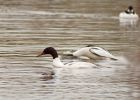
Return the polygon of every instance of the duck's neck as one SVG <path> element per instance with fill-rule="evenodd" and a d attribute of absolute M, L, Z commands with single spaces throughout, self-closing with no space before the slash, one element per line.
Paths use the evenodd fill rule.
<path fill-rule="evenodd" d="M 63 67 L 64 65 L 61 61 L 59 57 L 57 57 L 53 59 L 53 66 L 58 67 Z"/>

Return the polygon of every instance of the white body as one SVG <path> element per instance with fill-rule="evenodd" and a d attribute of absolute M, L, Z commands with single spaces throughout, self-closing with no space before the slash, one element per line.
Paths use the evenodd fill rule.
<path fill-rule="evenodd" d="M 62 63 L 64 62 L 61 62 L 60 58 L 57 58 L 53 59 L 53 66 L 56 67 L 81 67 L 79 68 L 84 67 L 95 67 L 97 65 L 91 64 L 93 63 L 83 62 L 73 62 L 65 64 Z"/>
<path fill-rule="evenodd" d="M 84 47 L 86 48 L 82 48 L 73 53 L 73 56 L 80 57 L 82 56 L 87 57 L 92 59 L 105 58 L 117 59 L 117 58 L 104 49 L 99 47 Z"/>
<path fill-rule="evenodd" d="M 128 14 L 124 12 L 121 12 L 119 16 L 120 18 L 133 19 L 138 19 L 139 17 L 136 13 L 134 14 Z"/>

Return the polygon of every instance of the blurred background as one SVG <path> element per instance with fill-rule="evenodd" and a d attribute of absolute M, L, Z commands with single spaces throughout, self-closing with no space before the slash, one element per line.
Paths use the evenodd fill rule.
<path fill-rule="evenodd" d="M 140 15 L 140 0 L 0 0 L 0 70 L 0 100 L 45 100 L 43 99 L 51 100 L 72 100 L 70 99 L 79 100 L 124 100 L 128 99 L 133 100 L 139 100 L 140 96 L 140 69 L 139 65 L 140 57 L 140 27 L 139 20 L 119 19 L 119 13 L 125 11 L 129 5 L 132 5 L 137 14 Z M 52 57 L 46 58 L 44 57 L 38 58 L 35 56 L 40 52 L 46 47 L 51 46 L 56 48 L 58 52 L 66 62 L 72 61 L 76 61 L 76 59 L 72 59 L 68 57 L 66 57 L 63 53 L 67 51 L 76 50 L 86 46 L 91 45 L 98 46 L 102 47 L 108 50 L 114 55 L 119 57 L 123 59 L 122 62 L 106 61 L 98 61 L 103 67 L 94 68 L 90 69 L 64 68 L 52 68 Z M 42 80 L 42 73 L 54 70 L 57 75 L 51 80 Z M 93 63 L 97 63 L 95 60 Z"/>

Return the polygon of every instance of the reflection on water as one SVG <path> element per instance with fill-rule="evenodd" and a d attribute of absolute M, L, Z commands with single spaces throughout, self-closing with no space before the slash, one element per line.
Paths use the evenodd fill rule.
<path fill-rule="evenodd" d="M 121 20 L 118 18 L 119 12 L 123 11 L 128 5 L 132 4 L 137 12 L 139 11 L 138 6 L 138 0 L 116 1 L 118 0 L 107 1 L 109 0 L 69 0 L 71 1 L 63 0 L 48 0 L 44 1 L 32 0 L 24 0 L 20 1 L 14 0 L 5 0 L 4 2 L 0 1 L 2 5 L 0 8 L 0 57 L 0 100 L 45 100 L 43 99 L 51 100 L 72 100 L 70 99 L 79 100 L 124 100 L 128 99 L 133 100 L 139 100 L 140 96 L 140 82 L 139 78 L 140 74 L 139 61 L 139 47 L 140 43 L 139 38 L 140 34 L 139 21 Z M 117 61 L 109 60 L 102 60 L 94 61 L 90 60 L 93 63 L 97 65 L 97 67 L 91 68 L 54 68 L 52 65 L 52 57 L 36 57 L 41 50 L 48 46 L 52 46 L 56 48 L 61 56 L 64 62 L 76 61 L 82 60 L 63 55 L 64 52 L 74 51 L 75 50 L 91 44 L 91 45 L 100 46 L 107 49 L 113 54 L 119 57 L 121 59 Z M 47 80 L 47 73 L 53 70 L 55 73 L 53 79 Z M 88 62 L 89 60 L 84 60 Z"/>
<path fill-rule="evenodd" d="M 138 23 L 138 19 L 126 19 L 122 18 L 122 20 L 120 17 L 119 21 L 120 19 L 120 26 L 121 26 L 128 27 L 126 26 L 136 27 Z"/>

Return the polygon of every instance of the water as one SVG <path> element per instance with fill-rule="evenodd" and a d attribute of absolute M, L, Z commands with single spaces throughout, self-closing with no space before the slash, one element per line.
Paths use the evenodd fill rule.
<path fill-rule="evenodd" d="M 20 1 L 16 0 L 6 0 L 4 1 L 0 0 L 1 4 L 0 11 L 0 58 L 0 99 L 3 100 L 73 100 L 71 99 L 78 100 L 139 100 L 140 96 L 140 83 L 139 79 L 140 75 L 139 61 L 140 47 L 139 48 L 140 43 L 139 39 L 140 33 L 140 26 L 138 21 L 119 20 L 118 16 L 121 11 L 127 8 L 128 5 L 133 5 L 136 11 L 140 16 L 139 4 L 140 4 L 139 0 L 125 0 L 121 1 L 113 0 L 108 1 L 108 0 L 59 0 L 24 0 Z M 101 66 L 93 68 L 53 68 L 51 61 L 52 61 L 52 57 L 41 57 L 39 58 L 35 56 L 42 51 L 45 47 L 52 46 L 56 48 L 58 52 L 62 57 L 64 62 L 77 61 L 77 59 L 74 59 L 63 54 L 65 52 L 78 49 L 86 46 L 90 44 L 103 47 L 107 49 L 113 54 L 120 57 L 121 61 L 100 60 L 102 61 L 91 61 Z M 52 70 L 56 73 L 53 79 L 47 80 L 42 74 Z"/>

